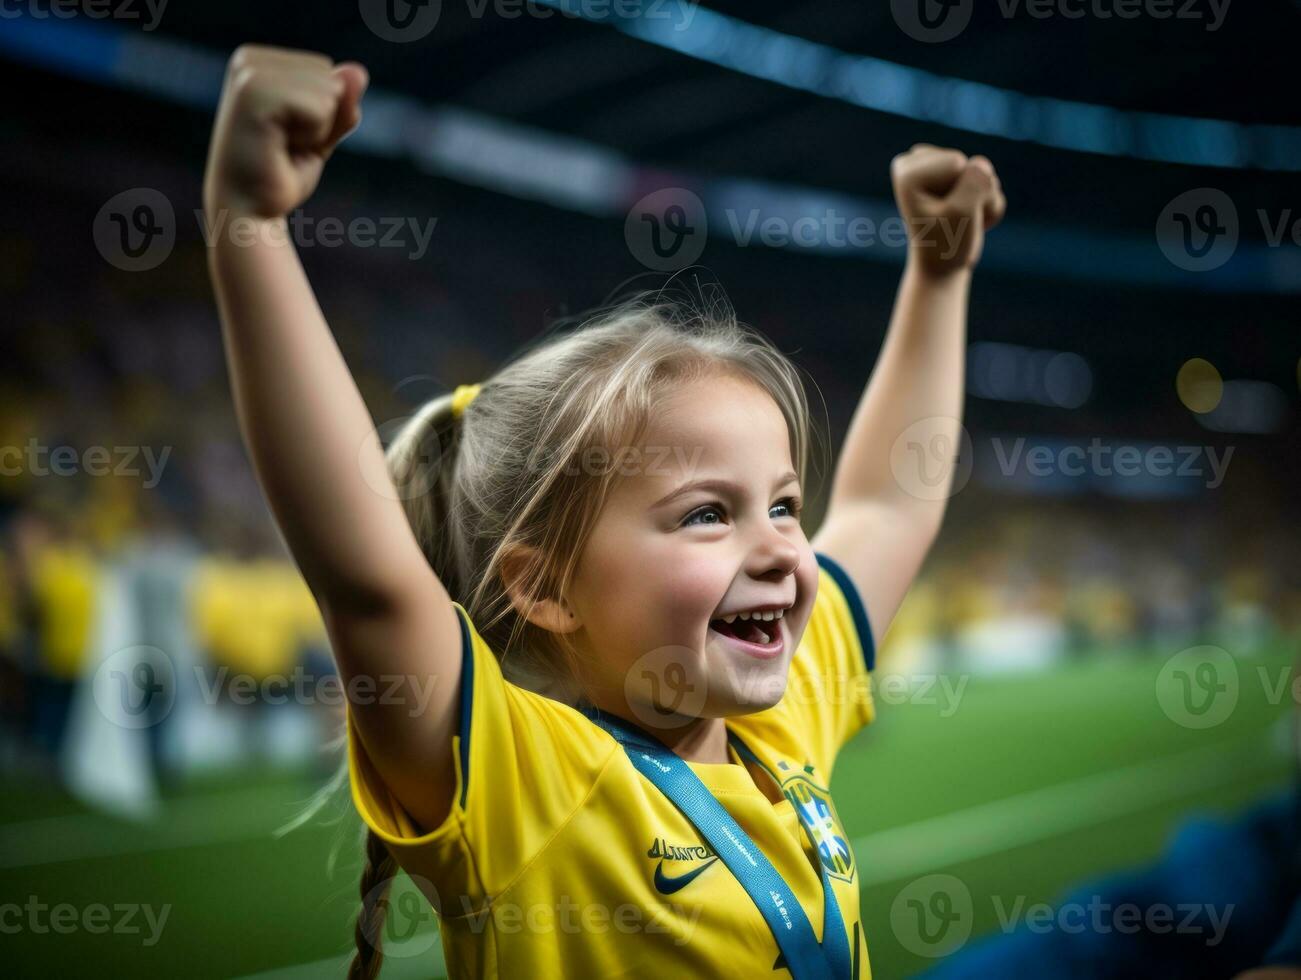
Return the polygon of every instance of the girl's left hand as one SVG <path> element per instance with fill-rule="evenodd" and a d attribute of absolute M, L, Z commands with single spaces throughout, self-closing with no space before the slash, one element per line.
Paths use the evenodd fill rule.
<path fill-rule="evenodd" d="M 891 165 L 891 177 L 897 204 L 908 228 L 909 260 L 917 262 L 925 272 L 945 273 L 974 267 L 980 257 L 985 233 L 1000 222 L 1006 210 L 1006 200 L 992 163 L 984 156 L 968 157 L 961 151 L 917 143 L 908 151 L 895 157 Z"/>

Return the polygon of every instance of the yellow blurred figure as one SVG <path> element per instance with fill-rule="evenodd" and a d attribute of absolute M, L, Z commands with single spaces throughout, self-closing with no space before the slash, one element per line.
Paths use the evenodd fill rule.
<path fill-rule="evenodd" d="M 295 567 L 280 560 L 268 559 L 246 562 L 213 557 L 203 561 L 196 573 L 191 600 L 198 638 L 216 665 L 260 681 L 272 676 L 288 676 L 297 663 L 304 638 L 312 633 L 313 626 L 306 617 L 303 592 L 314 613 L 315 605 Z"/>
<path fill-rule="evenodd" d="M 995 616 L 999 610 L 998 599 L 995 589 L 988 583 L 973 577 L 963 577 L 954 588 L 945 605 L 944 613 L 949 627 L 955 631 L 959 631 L 964 628 L 977 625 Z"/>
<path fill-rule="evenodd" d="M 74 680 L 79 677 L 88 654 L 100 583 L 100 573 L 91 550 L 78 544 L 48 544 L 35 555 L 32 577 L 32 588 L 39 622 L 38 647 L 42 663 L 49 675 L 64 680 Z"/>
<path fill-rule="evenodd" d="M 1225 577 L 1224 596 L 1226 602 L 1232 604 L 1265 605 L 1269 596 L 1269 577 L 1262 568 L 1243 565 L 1237 565 L 1230 570 Z"/>
<path fill-rule="evenodd" d="M 137 526 L 139 509 L 138 500 L 139 484 L 126 476 L 113 479 L 99 478 L 93 483 L 97 491 L 88 503 L 87 528 L 92 540 L 102 549 L 106 551 L 115 547 L 133 527 Z"/>
<path fill-rule="evenodd" d="M 260 628 L 259 642 L 253 646 L 251 655 L 256 665 L 253 672 L 261 676 L 286 675 L 293 670 L 300 652 L 301 616 L 298 600 L 296 571 L 283 560 L 261 559 L 248 566 L 248 585 L 256 594 L 255 605 Z"/>
<path fill-rule="evenodd" d="M 1073 606 L 1077 616 L 1091 638 L 1096 642 L 1107 643 L 1123 642 L 1132 635 L 1137 626 L 1138 609 L 1134 600 L 1124 589 L 1105 579 L 1093 578 L 1075 591 Z"/>

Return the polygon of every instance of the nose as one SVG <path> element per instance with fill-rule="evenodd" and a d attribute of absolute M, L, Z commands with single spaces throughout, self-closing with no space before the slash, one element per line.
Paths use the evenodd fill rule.
<path fill-rule="evenodd" d="M 758 533 L 760 539 L 751 552 L 750 571 L 753 578 L 778 581 L 794 573 L 799 564 L 800 550 L 780 528 L 766 522 Z"/>

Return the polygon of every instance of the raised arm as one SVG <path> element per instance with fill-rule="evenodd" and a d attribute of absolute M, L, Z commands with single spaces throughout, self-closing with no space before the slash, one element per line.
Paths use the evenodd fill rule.
<path fill-rule="evenodd" d="M 360 121 L 360 99 L 369 79 L 356 62 L 337 66 L 325 55 L 245 44 L 230 59 L 215 124 L 203 189 L 211 268 L 237 416 L 257 477 L 288 545 L 321 610 L 343 681 L 352 691 L 355 678 L 370 677 L 380 691 L 401 680 L 399 699 L 362 698 L 350 705 L 362 739 L 389 787 L 413 816 L 427 827 L 442 821 L 454 783 L 450 737 L 456 723 L 456 693 L 460 675 L 460 626 L 450 599 L 421 552 L 388 475 L 372 419 L 323 316 L 289 235 L 286 216 L 311 194 L 333 149 Z"/>
<path fill-rule="evenodd" d="M 826 519 L 810 543 L 842 564 L 861 590 L 878 646 L 938 532 L 951 487 L 963 407 L 967 309 L 972 270 L 980 255 L 984 232 L 1001 220 L 1006 206 L 999 181 L 989 160 L 920 143 L 893 161 L 892 176 L 898 207 L 909 228 L 909 250 L 890 325 L 880 355 L 853 417 L 836 466 Z"/>

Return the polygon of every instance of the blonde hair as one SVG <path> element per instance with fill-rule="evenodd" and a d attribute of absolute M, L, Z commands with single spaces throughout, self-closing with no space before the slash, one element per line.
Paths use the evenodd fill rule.
<path fill-rule="evenodd" d="M 503 674 L 513 683 L 572 704 L 582 696 L 582 672 L 575 649 L 561 636 L 531 624 L 507 591 L 505 566 L 509 562 L 518 593 L 529 603 L 565 596 L 585 544 L 620 473 L 616 453 L 639 443 L 656 406 L 679 385 L 724 374 L 750 381 L 771 396 L 786 419 L 796 473 L 804 486 L 813 431 L 804 386 L 797 367 L 761 333 L 739 322 L 725 297 L 713 303 L 678 302 L 650 289 L 558 325 L 484 381 L 476 397 L 456 413 L 451 393 L 428 402 L 401 428 L 385 453 L 390 473 L 420 547 L 450 595 L 466 609 L 477 629 L 500 658 Z M 352 978 L 373 977 L 378 971 L 386 889 L 381 887 L 398 868 L 380 839 L 368 831 Z M 607 457 L 611 464 L 596 470 L 580 461 Z"/>

